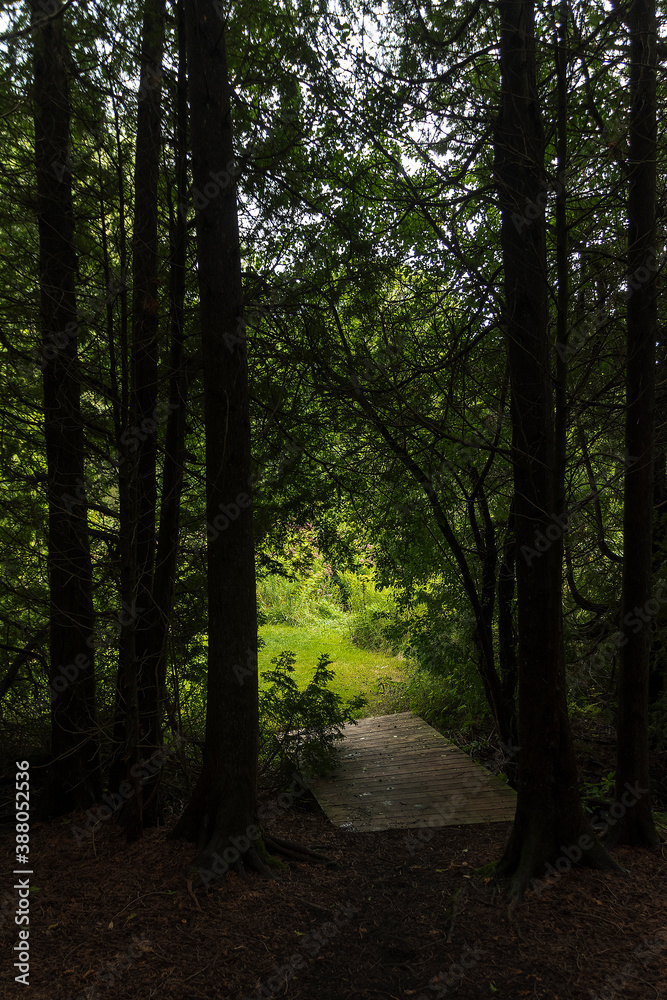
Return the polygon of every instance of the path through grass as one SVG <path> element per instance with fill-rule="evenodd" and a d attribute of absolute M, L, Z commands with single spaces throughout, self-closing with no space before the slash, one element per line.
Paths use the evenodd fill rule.
<path fill-rule="evenodd" d="M 376 689 L 379 682 L 404 680 L 404 661 L 399 657 L 386 653 L 370 651 L 354 646 L 348 638 L 346 625 L 322 624 L 315 625 L 294 626 L 280 625 L 265 625 L 258 632 L 266 644 L 259 652 L 260 685 L 263 686 L 262 672 L 271 668 L 271 660 L 284 650 L 291 649 L 296 656 L 294 677 L 301 689 L 311 678 L 320 655 L 325 652 L 334 661 L 330 667 L 336 673 L 330 687 L 345 699 L 361 693 L 368 699 L 368 704 L 358 713 L 360 717 L 385 713 L 388 698 Z"/>

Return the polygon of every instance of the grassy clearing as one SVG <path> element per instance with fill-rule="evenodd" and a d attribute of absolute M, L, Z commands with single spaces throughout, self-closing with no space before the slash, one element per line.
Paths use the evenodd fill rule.
<path fill-rule="evenodd" d="M 360 693 L 368 699 L 368 703 L 359 713 L 360 717 L 388 712 L 389 696 L 382 691 L 382 686 L 391 681 L 397 682 L 405 680 L 405 664 L 402 658 L 388 653 L 362 649 L 352 644 L 346 627 L 343 623 L 321 623 L 295 626 L 282 625 L 265 625 L 259 631 L 265 645 L 259 652 L 260 685 L 263 685 L 261 672 L 271 667 L 271 659 L 287 648 L 296 654 L 294 678 L 301 688 L 311 679 L 320 654 L 325 653 L 333 660 L 332 669 L 336 672 L 330 688 L 346 700 Z"/>

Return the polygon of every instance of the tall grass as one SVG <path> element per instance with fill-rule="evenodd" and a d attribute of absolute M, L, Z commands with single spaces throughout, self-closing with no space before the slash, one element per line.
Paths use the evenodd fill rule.
<path fill-rule="evenodd" d="M 377 590 L 372 574 L 368 573 L 361 575 L 350 572 L 345 572 L 340 575 L 346 597 L 346 601 L 349 612 L 349 633 L 351 641 L 361 648 L 379 651 L 392 651 L 392 645 L 384 633 L 384 627 L 396 608 L 394 597 L 389 589 Z"/>
<path fill-rule="evenodd" d="M 257 582 L 257 598 L 259 610 L 264 614 L 266 624 L 300 626 L 324 622 L 331 624 L 344 624 L 345 614 L 342 607 L 340 589 L 325 573 L 298 579 L 290 579 L 273 573 Z"/>
<path fill-rule="evenodd" d="M 391 646 L 383 632 L 383 626 L 395 607 L 393 596 L 388 590 L 381 591 L 376 588 L 371 571 L 367 571 L 362 575 L 347 571 L 334 575 L 329 566 L 321 562 L 309 576 L 295 579 L 273 574 L 258 581 L 257 590 L 258 607 L 267 625 L 307 626 L 320 624 L 346 629 L 353 644 L 365 649 L 390 652 Z"/>

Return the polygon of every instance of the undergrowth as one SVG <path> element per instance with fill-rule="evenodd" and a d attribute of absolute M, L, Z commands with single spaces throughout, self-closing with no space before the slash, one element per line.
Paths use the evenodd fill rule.
<path fill-rule="evenodd" d="M 331 661 L 325 653 L 320 656 L 311 681 L 301 690 L 292 676 L 296 657 L 292 650 L 286 650 L 271 661 L 276 666 L 262 675 L 271 683 L 260 694 L 260 770 L 263 775 L 272 772 L 282 781 L 295 770 L 303 775 L 326 774 L 336 765 L 336 743 L 343 738 L 343 728 L 347 722 L 357 723 L 353 714 L 367 702 L 361 694 L 345 701 L 329 687 L 336 673 L 330 669 Z"/>

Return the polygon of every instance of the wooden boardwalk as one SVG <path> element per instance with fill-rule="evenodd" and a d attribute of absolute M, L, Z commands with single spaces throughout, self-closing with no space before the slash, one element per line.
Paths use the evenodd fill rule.
<path fill-rule="evenodd" d="M 340 766 L 327 778 L 311 778 L 308 783 L 326 815 L 335 825 L 355 831 L 377 831 L 408 828 L 439 827 L 513 820 L 517 795 L 503 780 L 472 761 L 465 753 L 449 744 L 439 733 L 417 716 L 407 713 L 363 719 L 345 727 L 345 738 L 339 744 Z"/>

